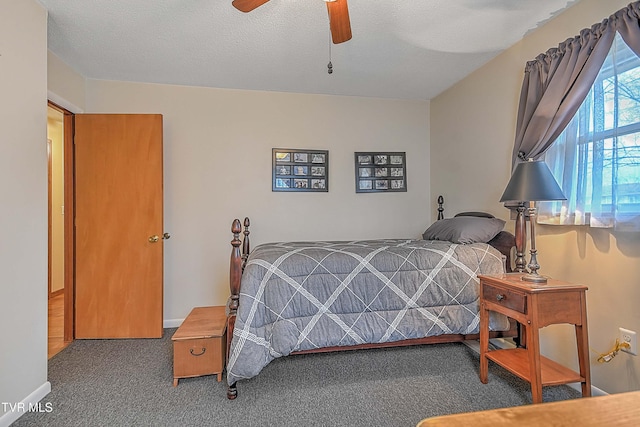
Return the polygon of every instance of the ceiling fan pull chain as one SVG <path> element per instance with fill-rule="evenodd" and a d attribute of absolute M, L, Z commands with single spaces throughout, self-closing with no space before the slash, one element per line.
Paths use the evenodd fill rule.
<path fill-rule="evenodd" d="M 328 74 L 332 74 L 333 72 L 333 66 L 331 60 L 331 43 L 332 45 L 331 37 L 331 33 L 329 33 L 329 62 L 327 66 L 328 70 Z"/>

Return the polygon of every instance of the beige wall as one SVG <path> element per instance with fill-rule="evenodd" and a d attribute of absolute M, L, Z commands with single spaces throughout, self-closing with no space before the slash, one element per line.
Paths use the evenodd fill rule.
<path fill-rule="evenodd" d="M 46 12 L 35 0 L 3 0 L 0 5 L 0 92 L 2 99 L 0 106 L 0 145 L 2 152 L 0 159 L 0 250 L 0 323 L 2 327 L 2 338 L 0 346 L 0 403 L 37 402 L 50 391 L 50 385 L 47 381 L 47 156 L 46 127 L 47 77 L 46 73 L 47 47 Z M 7 425 L 19 416 L 19 412 L 12 412 L 2 404 L 0 408 L 0 425 Z"/>
<path fill-rule="evenodd" d="M 498 201 L 510 176 L 510 158 L 513 145 L 518 101 L 525 62 L 577 33 L 582 29 L 602 20 L 628 4 L 628 0 L 583 0 L 471 75 L 433 100 L 431 106 L 431 171 L 432 193 L 443 192 L 450 212 L 473 209 L 487 210 L 506 219 L 508 214 Z M 613 393 L 640 389 L 640 357 L 621 353 L 608 364 L 597 364 L 598 352 L 608 352 L 618 335 L 618 328 L 623 327 L 640 332 L 640 312 L 636 306 L 640 301 L 640 236 L 582 227 L 538 226 L 537 233 L 538 259 L 542 267 L 541 272 L 550 276 L 589 285 L 588 304 L 590 347 L 596 351 L 591 353 L 593 384 L 606 392 Z M 542 331 L 542 352 L 550 357 L 576 368 L 575 338 L 570 326 L 560 325 L 546 328 Z"/>
<path fill-rule="evenodd" d="M 254 245 L 261 242 L 283 240 L 349 239 L 384 237 L 418 237 L 431 222 L 428 163 L 429 153 L 429 102 L 213 89 L 178 86 L 87 80 L 86 91 L 87 112 L 162 113 L 164 120 L 164 155 L 165 230 L 173 236 L 165 243 L 165 319 L 183 319 L 194 306 L 206 304 L 224 305 L 229 294 L 228 277 L 232 219 L 248 216 L 252 219 L 252 241 Z M 271 148 L 308 148 L 329 150 L 329 193 L 284 193 L 271 191 Z M 354 151 L 383 150 L 407 151 L 408 192 L 391 194 L 355 194 Z"/>
<path fill-rule="evenodd" d="M 85 78 L 64 62 L 49 50 L 47 53 L 48 93 L 49 100 L 74 113 L 80 113 L 84 111 L 85 99 Z"/>

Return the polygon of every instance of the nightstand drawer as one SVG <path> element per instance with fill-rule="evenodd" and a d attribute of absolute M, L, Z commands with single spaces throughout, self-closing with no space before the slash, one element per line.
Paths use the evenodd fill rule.
<path fill-rule="evenodd" d="M 498 304 L 521 313 L 526 314 L 526 295 L 511 290 L 493 286 L 485 283 L 483 286 L 483 298 L 488 301 Z"/>

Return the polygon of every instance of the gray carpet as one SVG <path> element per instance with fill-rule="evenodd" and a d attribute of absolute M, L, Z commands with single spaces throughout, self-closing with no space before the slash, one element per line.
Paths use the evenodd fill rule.
<path fill-rule="evenodd" d="M 437 415 L 531 404 L 530 385 L 490 362 L 489 384 L 483 385 L 478 378 L 479 355 L 463 344 L 441 344 L 392 349 L 368 350 L 287 357 L 275 360 L 256 378 L 238 382 L 238 398 L 234 401 L 226 400 L 226 380 L 219 383 L 211 376 L 180 380 L 178 387 L 172 386 L 172 335 L 175 329 L 166 329 L 162 339 L 106 340 L 77 340 L 49 361 L 49 377 L 53 390 L 42 402 L 51 402 L 51 413 L 26 413 L 13 426 L 282 426 L 414 426 L 423 418 Z M 569 386 L 544 387 L 543 396 L 545 401 L 579 398 L 580 394 Z"/>

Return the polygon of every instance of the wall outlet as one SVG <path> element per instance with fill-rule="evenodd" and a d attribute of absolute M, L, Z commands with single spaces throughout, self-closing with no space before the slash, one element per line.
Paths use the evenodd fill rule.
<path fill-rule="evenodd" d="M 636 332 L 623 328 L 619 328 L 619 340 L 621 344 L 625 342 L 630 345 L 630 349 L 622 348 L 621 350 L 625 352 L 629 353 L 633 355 L 637 355 L 637 339 Z"/>

